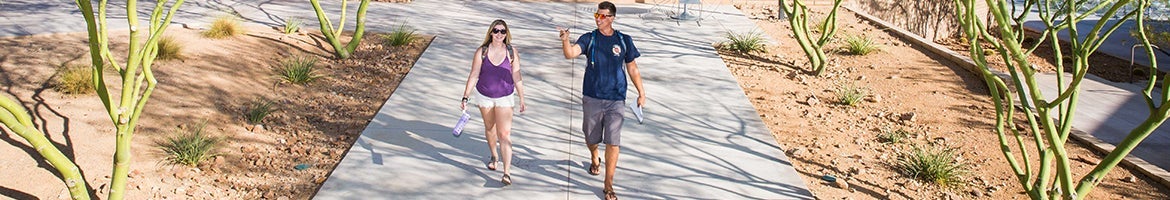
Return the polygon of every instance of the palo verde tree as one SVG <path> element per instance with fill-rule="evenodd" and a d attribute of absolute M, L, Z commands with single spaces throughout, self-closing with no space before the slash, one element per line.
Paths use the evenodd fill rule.
<path fill-rule="evenodd" d="M 1143 92 L 1150 114 L 1141 124 L 1129 132 L 1128 136 L 1094 168 L 1078 180 L 1073 177 L 1065 145 L 1068 140 L 1080 90 L 1080 85 L 1090 67 L 1088 57 L 1123 23 L 1108 23 L 1113 19 L 1122 22 L 1135 18 L 1139 29 L 1143 27 L 1143 11 L 1149 4 L 1149 0 L 1106 0 L 1099 2 L 1043 0 L 1027 0 L 1023 5 L 1025 11 L 1035 9 L 1035 13 L 1012 13 L 1012 0 L 986 0 L 991 17 L 985 25 L 976 14 L 975 0 L 955 0 L 959 13 L 959 20 L 971 48 L 969 54 L 981 70 L 985 82 L 990 89 L 996 108 L 996 132 L 1004 155 L 1023 188 L 1032 199 L 1082 199 L 1132 150 L 1156 128 L 1164 122 L 1170 112 L 1170 96 L 1164 95 L 1154 96 L 1156 73 L 1149 73 L 1150 80 Z M 1047 41 L 1052 50 L 1058 74 L 1056 82 L 1058 92 L 1055 98 L 1047 98 L 1041 91 L 1037 78 L 1037 71 L 1026 57 Z M 1033 142 L 1039 154 L 1036 160 L 1025 151 L 1025 142 L 1019 130 L 1015 129 L 1012 119 L 1016 110 L 1015 106 L 1019 106 L 1028 122 L 1028 131 L 1035 133 Z M 1024 20 L 1030 14 L 1037 14 L 1046 27 L 1035 44 L 1025 46 Z M 984 53 L 984 44 L 991 46 L 1005 62 L 1008 77 L 1000 77 L 991 71 Z M 1075 25 L 1095 13 L 1101 13 L 1101 20 L 1095 22 L 1090 30 L 1081 30 Z M 1062 52 L 1061 43 L 1057 37 L 1058 32 L 1068 32 L 1071 52 Z M 1152 59 L 1154 53 L 1144 32 L 1138 31 L 1143 33 L 1138 38 L 1146 45 L 1145 51 Z M 1071 70 L 1071 78 L 1063 77 L 1066 67 Z M 1170 94 L 1170 87 L 1162 87 L 1161 94 Z M 1156 70 L 1156 61 L 1151 59 L 1150 71 Z M 1071 66 L 1065 66 L 1064 59 L 1071 59 Z M 1009 140 L 1014 140 L 1016 146 L 1009 145 Z M 1011 105 L 1017 98 L 1020 105 Z M 1127 3 L 1137 8 L 1127 8 Z M 1163 83 L 1170 81 L 1164 78 Z"/>
<path fill-rule="evenodd" d="M 320 25 L 320 30 L 334 50 L 334 54 L 340 59 L 346 59 L 356 50 L 364 33 L 364 21 L 367 8 L 370 0 L 361 0 L 357 13 L 356 22 L 357 25 L 352 38 L 344 47 L 339 38 L 343 32 L 346 19 L 346 7 L 348 0 L 342 0 L 341 7 L 341 15 L 336 29 L 333 28 L 333 24 L 325 13 L 320 5 L 319 0 L 309 0 L 314 9 Z"/>
<path fill-rule="evenodd" d="M 76 2 L 87 24 L 88 39 L 93 75 L 93 85 L 116 130 L 116 150 L 113 160 L 113 169 L 108 199 L 120 200 L 124 197 L 131 156 L 131 140 L 138 120 L 157 82 L 152 73 L 151 66 L 157 55 L 159 40 L 170 23 L 172 18 L 184 0 L 178 0 L 172 3 L 168 0 L 158 1 L 150 15 L 149 25 L 145 27 L 139 26 L 137 0 L 126 1 L 126 15 L 129 26 L 129 51 L 124 66 L 110 52 L 109 45 L 107 15 L 107 1 L 103 0 L 98 3 L 95 17 L 94 4 L 87 0 L 77 0 Z M 44 134 L 32 124 L 30 114 L 14 101 L 6 97 L 1 97 L 0 105 L 4 110 L 0 112 L 0 122 L 23 138 L 59 172 L 73 199 L 89 199 L 91 195 L 84 178 L 75 163 L 70 160 L 46 138 Z M 121 79 L 120 95 L 115 99 L 107 87 L 102 73 L 107 64 L 116 71 Z M 169 6 L 169 11 L 162 13 Z"/>
<path fill-rule="evenodd" d="M 811 70 L 815 72 L 815 75 L 820 75 L 825 71 L 827 64 L 827 56 L 823 49 L 824 45 L 831 41 L 832 37 L 836 32 L 836 17 L 837 11 L 841 4 L 842 0 L 835 0 L 829 14 L 823 21 L 819 23 L 822 30 L 816 30 L 820 32 L 820 35 L 814 42 L 812 33 L 808 29 L 808 8 L 802 0 L 792 0 L 792 6 L 790 7 L 785 4 L 784 0 L 780 0 L 779 3 L 783 13 L 788 16 L 791 29 L 796 40 L 809 60 L 811 66 Z"/>

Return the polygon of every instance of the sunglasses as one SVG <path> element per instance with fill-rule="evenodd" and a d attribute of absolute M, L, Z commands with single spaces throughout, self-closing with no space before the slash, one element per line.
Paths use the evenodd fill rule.
<path fill-rule="evenodd" d="M 493 33 L 502 34 L 507 33 L 507 29 L 494 29 L 490 32 Z"/>
<path fill-rule="evenodd" d="M 610 14 L 605 14 L 595 13 L 594 16 L 597 19 L 602 19 L 611 18 L 615 16 L 616 15 Z"/>

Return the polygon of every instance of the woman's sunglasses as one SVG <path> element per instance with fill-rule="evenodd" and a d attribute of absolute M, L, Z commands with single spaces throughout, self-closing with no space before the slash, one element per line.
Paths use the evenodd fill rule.
<path fill-rule="evenodd" d="M 507 33 L 507 29 L 493 29 L 491 32 L 493 33 L 502 34 Z"/>
<path fill-rule="evenodd" d="M 611 18 L 615 16 L 616 15 L 610 14 L 605 14 L 595 13 L 594 16 L 597 19 L 602 19 Z"/>

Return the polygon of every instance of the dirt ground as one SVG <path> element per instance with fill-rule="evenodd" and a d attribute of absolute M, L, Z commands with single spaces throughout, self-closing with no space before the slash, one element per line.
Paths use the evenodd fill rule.
<path fill-rule="evenodd" d="M 184 45 L 183 60 L 157 61 L 154 68 L 159 83 L 145 110 L 134 138 L 128 199 L 309 199 L 376 112 L 394 90 L 432 38 L 428 35 L 405 47 L 384 47 L 378 42 L 381 34 L 367 32 L 361 46 L 352 59 L 337 62 L 326 49 L 331 49 L 319 33 L 286 35 L 268 27 L 249 27 L 247 35 L 221 40 L 202 38 L 197 31 L 172 26 L 166 33 Z M 50 88 L 57 67 L 69 65 L 90 65 L 85 33 L 65 33 L 0 39 L 0 79 L 5 96 L 14 98 L 34 114 L 36 123 L 65 154 L 75 159 L 91 188 L 99 188 L 98 196 L 104 198 L 107 192 L 114 144 L 114 129 L 96 95 L 65 95 Z M 0 195 L 18 199 L 51 199 L 68 198 L 67 191 L 50 166 L 20 137 L 3 129 L 1 137 L 7 144 L 0 147 L 0 170 L 2 174 Z M 226 141 L 218 151 L 219 156 L 196 168 L 168 165 L 161 161 L 164 155 L 154 142 L 205 122 L 205 131 Z M 319 60 L 318 65 L 326 76 L 306 86 L 280 83 L 274 71 L 281 59 L 290 55 L 306 55 Z M 263 97 L 275 102 L 277 111 L 264 120 L 264 126 L 251 131 L 242 116 L 247 104 Z M 111 31 L 114 52 L 124 53 L 128 34 L 123 31 Z M 112 71 L 105 75 L 110 82 L 120 81 Z M 298 170 L 293 167 L 305 163 L 309 168 Z"/>
<path fill-rule="evenodd" d="M 885 32 L 845 10 L 840 11 L 837 36 L 862 35 L 875 39 L 882 47 L 881 51 L 863 57 L 838 52 L 830 53 L 830 68 L 822 78 L 809 75 L 806 58 L 791 35 L 788 22 L 767 19 L 777 8 L 775 4 L 738 3 L 738 7 L 752 18 L 765 34 L 779 41 L 779 45 L 769 45 L 767 53 L 742 54 L 728 51 L 719 52 L 780 144 L 788 149 L 787 153 L 816 197 L 822 199 L 1027 199 L 1001 152 L 994 128 L 994 108 L 983 82 L 970 72 L 920 47 L 912 45 L 889 32 Z M 894 160 L 915 146 L 930 146 L 956 148 L 960 162 L 968 164 L 969 173 L 962 177 L 962 185 L 955 188 L 944 188 L 910 178 L 894 169 Z M 1118 166 L 1090 195 L 1087 199 L 1170 199 L 1170 190 L 1135 171 Z M 1070 142 L 1068 148 L 1074 169 L 1074 177 L 1080 177 L 1092 168 L 1102 157 L 1076 142 Z M 861 104 L 854 106 L 841 105 L 835 92 L 842 85 L 862 86 L 869 94 Z M 892 144 L 879 142 L 876 135 L 883 130 L 901 128 L 914 132 L 908 142 Z M 822 180 L 822 175 L 833 175 L 847 181 L 847 186 L 841 187 Z M 1030 135 L 1024 140 L 1033 159 L 1037 154 Z M 827 49 L 840 50 L 843 42 L 832 42 Z M 827 6 L 813 10 L 826 11 Z"/>

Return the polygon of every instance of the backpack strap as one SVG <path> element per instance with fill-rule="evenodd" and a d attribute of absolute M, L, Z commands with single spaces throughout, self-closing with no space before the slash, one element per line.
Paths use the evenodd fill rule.
<path fill-rule="evenodd" d="M 506 44 L 506 47 L 508 54 L 507 56 L 514 62 L 515 58 L 515 51 L 511 44 Z"/>
<path fill-rule="evenodd" d="M 486 59 L 488 54 L 488 49 L 486 45 L 484 46 L 479 47 L 479 49 L 481 52 L 481 59 Z"/>
<path fill-rule="evenodd" d="M 512 60 L 516 59 L 515 58 L 514 49 L 511 44 L 506 44 L 506 47 L 508 54 L 507 56 Z M 486 59 L 488 56 L 488 46 L 482 46 L 478 48 L 482 51 L 481 59 Z"/>

